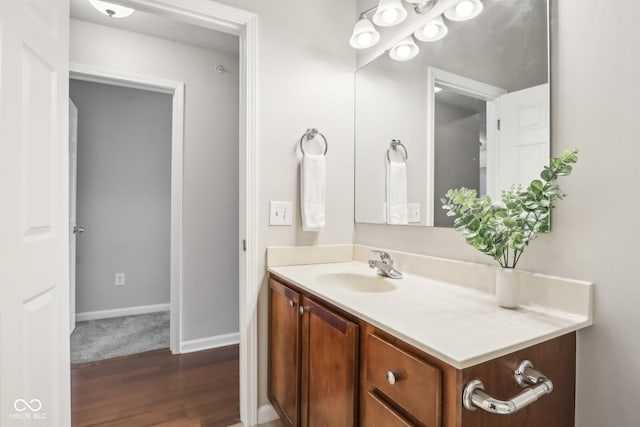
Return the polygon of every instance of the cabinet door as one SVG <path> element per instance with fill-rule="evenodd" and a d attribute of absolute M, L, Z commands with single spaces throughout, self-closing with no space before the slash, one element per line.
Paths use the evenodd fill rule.
<path fill-rule="evenodd" d="M 286 426 L 298 426 L 299 414 L 299 387 L 300 371 L 299 367 L 300 353 L 299 337 L 300 333 L 300 327 L 298 306 L 300 297 L 298 293 L 286 287 L 280 283 L 270 278 L 269 283 L 269 342 L 268 397 Z"/>
<path fill-rule="evenodd" d="M 358 325 L 303 297 L 302 340 L 301 425 L 305 427 L 347 427 L 356 425 L 358 360 Z"/>

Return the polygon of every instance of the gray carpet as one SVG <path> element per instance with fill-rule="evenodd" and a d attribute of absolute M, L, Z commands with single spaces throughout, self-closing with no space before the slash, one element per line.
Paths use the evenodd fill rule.
<path fill-rule="evenodd" d="M 74 331 L 71 336 L 71 364 L 79 364 L 134 354 L 169 347 L 169 311 L 138 315 L 78 322 Z"/>

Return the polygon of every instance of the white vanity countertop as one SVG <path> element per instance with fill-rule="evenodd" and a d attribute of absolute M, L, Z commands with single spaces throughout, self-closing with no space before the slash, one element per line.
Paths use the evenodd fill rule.
<path fill-rule="evenodd" d="M 483 290 L 460 286 L 421 276 L 404 273 L 404 278 L 395 280 L 378 276 L 365 262 L 352 261 L 334 263 L 269 267 L 269 271 L 308 292 L 399 338 L 458 369 L 463 369 L 511 353 L 582 328 L 592 324 L 591 316 L 567 312 L 540 306 L 523 306 L 515 310 L 504 309 L 497 306 L 494 295 Z M 393 290 L 382 292 L 365 292 L 355 289 L 362 275 L 377 281 L 381 287 L 393 287 Z M 341 278 L 354 278 L 351 286 L 341 286 Z"/>

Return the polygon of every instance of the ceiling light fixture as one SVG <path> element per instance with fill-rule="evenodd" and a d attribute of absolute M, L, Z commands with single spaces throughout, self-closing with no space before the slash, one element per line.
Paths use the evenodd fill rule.
<path fill-rule="evenodd" d="M 380 0 L 377 6 L 376 11 L 373 17 L 373 22 L 379 26 L 386 27 L 396 25 L 404 21 L 407 16 L 407 11 L 403 6 L 401 0 Z"/>
<path fill-rule="evenodd" d="M 111 18 L 124 18 L 130 16 L 135 10 L 131 8 L 126 7 L 99 0 L 88 0 L 97 10 Z"/>
<path fill-rule="evenodd" d="M 448 29 L 443 20 L 441 16 L 437 16 L 437 17 L 428 22 L 424 27 L 416 31 L 413 35 L 420 41 L 427 42 L 431 42 L 439 40 L 445 37 L 448 33 Z"/>
<path fill-rule="evenodd" d="M 415 57 L 419 52 L 419 48 L 416 44 L 411 36 L 409 36 L 397 43 L 389 52 L 389 56 L 393 59 L 397 61 L 406 61 L 411 59 Z"/>
<path fill-rule="evenodd" d="M 473 18 L 477 16 L 481 13 L 483 9 L 483 3 L 479 0 L 460 0 L 456 5 L 448 9 L 444 13 L 445 17 L 450 20 L 455 21 L 465 21 Z"/>

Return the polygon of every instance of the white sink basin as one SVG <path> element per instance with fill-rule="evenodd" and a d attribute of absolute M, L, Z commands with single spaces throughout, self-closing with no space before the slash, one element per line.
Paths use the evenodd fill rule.
<path fill-rule="evenodd" d="M 390 281 L 394 279 L 385 278 L 372 272 L 371 275 L 367 275 L 354 273 L 327 273 L 316 276 L 316 281 L 321 285 L 339 287 L 349 291 L 358 292 L 371 293 L 392 292 L 398 287 Z"/>

